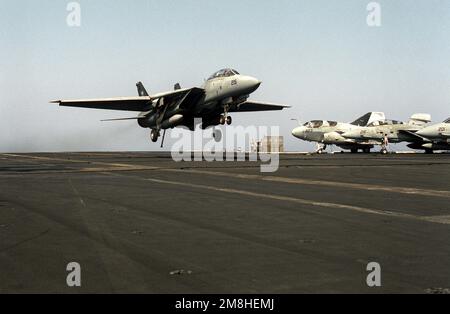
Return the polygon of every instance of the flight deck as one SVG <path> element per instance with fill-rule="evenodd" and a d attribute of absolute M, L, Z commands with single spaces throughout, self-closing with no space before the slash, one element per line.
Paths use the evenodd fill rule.
<path fill-rule="evenodd" d="M 0 154 L 0 293 L 26 292 L 91 293 L 357 293 L 441 293 L 450 291 L 450 154 L 356 154 L 312 155 L 288 154 L 280 156 L 280 169 L 273 173 L 260 173 L 259 162 L 173 162 L 169 153 L 127 152 Z M 81 287 L 68 287 L 66 283 L 66 265 L 75 261 L 81 265 Z M 371 262 L 377 262 L 381 267 L 381 287 L 368 287 L 366 266 Z"/>

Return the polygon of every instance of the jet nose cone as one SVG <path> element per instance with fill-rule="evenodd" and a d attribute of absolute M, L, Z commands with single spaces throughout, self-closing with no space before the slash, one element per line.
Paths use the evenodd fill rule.
<path fill-rule="evenodd" d="M 416 134 L 421 136 L 425 136 L 425 134 L 424 129 L 420 129 L 422 130 L 418 130 L 416 133 Z"/>
<path fill-rule="evenodd" d="M 299 138 L 303 138 L 304 136 L 304 128 L 302 127 L 297 127 L 292 130 L 292 135 L 295 137 Z"/>
<path fill-rule="evenodd" d="M 433 132 L 431 128 L 424 128 L 422 129 L 417 131 L 416 134 L 420 135 L 418 136 L 428 137 L 432 137 L 434 132 Z"/>
<path fill-rule="evenodd" d="M 247 92 L 247 93 L 251 93 L 258 89 L 262 82 L 262 81 L 250 76 L 245 76 L 241 78 L 241 82 L 242 86 Z"/>
<path fill-rule="evenodd" d="M 252 78 L 252 83 L 255 87 L 256 90 L 262 83 L 262 81 L 255 78 Z"/>
<path fill-rule="evenodd" d="M 254 77 L 250 76 L 246 76 L 246 79 L 252 84 L 256 85 L 260 85 L 261 83 L 261 81 Z"/>

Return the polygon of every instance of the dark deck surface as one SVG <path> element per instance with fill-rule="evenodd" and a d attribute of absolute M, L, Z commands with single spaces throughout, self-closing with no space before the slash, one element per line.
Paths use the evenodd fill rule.
<path fill-rule="evenodd" d="M 402 292 L 423 293 L 433 288 L 450 288 L 450 155 L 399 154 L 386 156 L 345 154 L 322 156 L 288 155 L 281 157 L 280 169 L 274 173 L 261 174 L 257 162 L 173 162 L 167 153 L 63 153 L 58 154 L 0 154 L 0 292 L 73 292 L 216 293 L 231 293 Z M 366 284 L 366 264 L 372 261 L 380 263 L 382 270 L 382 288 L 368 288 Z M 82 270 L 82 288 L 68 288 L 66 284 L 66 265 L 73 261 L 80 263 Z"/>

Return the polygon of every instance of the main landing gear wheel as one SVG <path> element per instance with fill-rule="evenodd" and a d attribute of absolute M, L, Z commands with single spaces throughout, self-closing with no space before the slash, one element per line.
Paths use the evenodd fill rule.
<path fill-rule="evenodd" d="M 223 116 L 220 116 L 219 122 L 222 126 L 223 125 L 226 123 L 226 120 L 225 116 L 221 115 Z"/>
<path fill-rule="evenodd" d="M 382 148 L 380 151 L 380 153 L 384 155 L 388 153 L 388 152 L 386 148 Z"/>
<path fill-rule="evenodd" d="M 158 131 L 154 129 L 151 132 L 150 137 L 152 142 L 157 142 L 159 135 L 159 131 Z"/>
<path fill-rule="evenodd" d="M 232 120 L 231 116 L 227 116 L 226 119 L 226 121 L 227 125 L 231 125 L 232 124 Z"/>

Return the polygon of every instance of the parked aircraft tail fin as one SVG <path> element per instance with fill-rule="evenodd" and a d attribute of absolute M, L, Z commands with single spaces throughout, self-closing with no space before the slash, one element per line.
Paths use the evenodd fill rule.
<path fill-rule="evenodd" d="M 351 123 L 352 124 L 358 126 L 366 126 L 372 122 L 376 121 L 385 120 L 385 114 L 382 112 L 369 112 L 364 115 L 360 117 Z"/>
<path fill-rule="evenodd" d="M 138 95 L 141 96 L 149 96 L 149 95 L 142 83 L 143 82 L 140 82 L 136 83 L 136 84 L 138 92 Z"/>
<path fill-rule="evenodd" d="M 431 114 L 417 113 L 411 116 L 409 121 L 408 124 L 413 125 L 423 125 L 428 123 L 431 122 Z"/>

